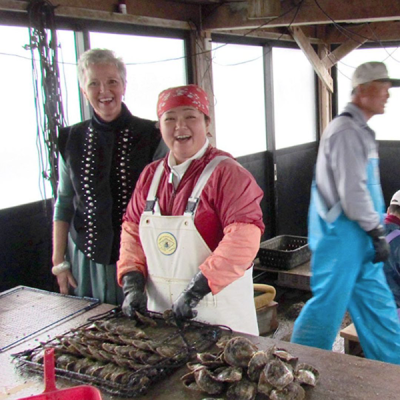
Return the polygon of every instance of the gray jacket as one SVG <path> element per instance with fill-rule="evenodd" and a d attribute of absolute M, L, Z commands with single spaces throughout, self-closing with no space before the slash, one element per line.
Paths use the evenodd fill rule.
<path fill-rule="evenodd" d="M 332 121 L 323 134 L 319 148 L 316 167 L 316 183 L 320 194 L 329 208 L 339 202 L 346 216 L 351 220 L 358 222 L 362 229 L 368 232 L 378 226 L 380 222 L 380 216 L 375 210 L 367 185 L 367 166 L 369 158 L 378 158 L 378 149 L 374 131 L 368 125 L 365 117 L 361 110 L 353 103 L 348 103 L 344 110 L 345 113 L 351 114 L 351 116 L 339 116 Z"/>

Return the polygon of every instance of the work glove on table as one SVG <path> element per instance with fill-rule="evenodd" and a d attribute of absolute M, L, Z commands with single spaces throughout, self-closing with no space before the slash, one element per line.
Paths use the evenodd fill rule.
<path fill-rule="evenodd" d="M 386 241 L 384 229 L 382 225 L 379 225 L 378 227 L 366 233 L 372 238 L 373 245 L 375 250 L 375 256 L 373 260 L 374 263 L 382 262 L 386 261 L 389 257 L 390 253 L 390 246 Z"/>
<path fill-rule="evenodd" d="M 173 311 L 177 320 L 182 321 L 186 319 L 191 319 L 197 317 L 197 311 L 193 310 L 204 296 L 211 292 L 211 290 L 208 284 L 207 278 L 199 271 L 193 278 L 187 287 L 179 296 L 172 306 Z"/>
<path fill-rule="evenodd" d="M 142 273 L 137 271 L 133 271 L 129 272 L 122 277 L 123 288 L 123 292 L 125 297 L 122 306 L 122 311 L 126 316 L 131 317 L 135 315 L 135 310 L 143 314 L 147 311 L 147 297 L 144 290 L 145 286 L 145 279 Z"/>

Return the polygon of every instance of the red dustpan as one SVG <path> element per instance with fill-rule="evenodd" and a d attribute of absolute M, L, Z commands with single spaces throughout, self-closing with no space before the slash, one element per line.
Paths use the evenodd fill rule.
<path fill-rule="evenodd" d="M 92 386 L 84 385 L 65 389 L 57 390 L 55 383 L 55 374 L 54 349 L 50 348 L 45 350 L 44 357 L 44 371 L 45 389 L 43 393 L 38 395 L 18 399 L 21 400 L 90 400 L 102 400 L 101 393 L 98 389 Z"/>

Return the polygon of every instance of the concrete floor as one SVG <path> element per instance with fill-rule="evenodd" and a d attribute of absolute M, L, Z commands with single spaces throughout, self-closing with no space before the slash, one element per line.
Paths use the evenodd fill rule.
<path fill-rule="evenodd" d="M 277 314 L 279 325 L 276 330 L 263 336 L 265 336 L 285 341 L 290 341 L 291 336 L 295 319 L 296 319 L 305 303 L 312 296 L 310 292 L 297 289 L 287 288 L 275 287 L 277 292 L 275 300 L 278 304 L 277 310 Z M 344 339 L 340 337 L 338 332 L 332 351 L 339 353 L 344 353 Z M 340 328 L 342 329 L 351 324 L 351 318 L 347 312 Z"/>

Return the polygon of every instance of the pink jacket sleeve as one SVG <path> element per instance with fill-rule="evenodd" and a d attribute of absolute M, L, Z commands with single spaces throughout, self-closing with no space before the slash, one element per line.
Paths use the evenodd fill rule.
<path fill-rule="evenodd" d="M 124 221 L 122 225 L 121 237 L 120 254 L 117 264 L 117 276 L 118 284 L 122 287 L 122 277 L 127 273 L 133 271 L 139 271 L 147 278 L 147 269 L 146 258 L 141 243 L 139 235 L 139 226 L 133 222 Z"/>
<path fill-rule="evenodd" d="M 224 228 L 224 236 L 218 246 L 199 268 L 206 277 L 212 292 L 215 295 L 231 283 L 243 276 L 245 272 L 252 263 L 257 254 L 259 248 L 261 236 L 261 232 L 260 228 L 253 224 L 233 223 Z"/>

